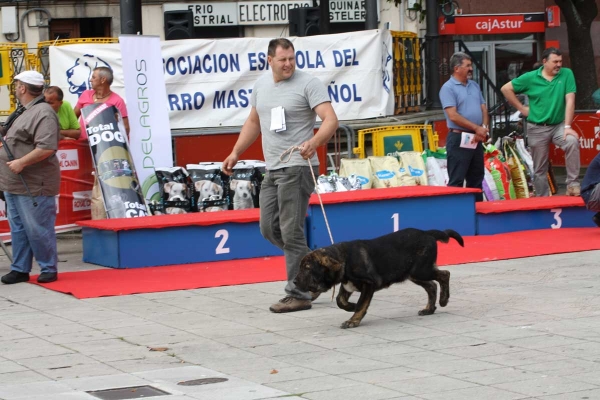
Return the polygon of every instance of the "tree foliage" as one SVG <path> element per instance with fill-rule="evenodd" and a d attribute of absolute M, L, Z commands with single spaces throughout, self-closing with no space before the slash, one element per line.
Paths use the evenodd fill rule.
<path fill-rule="evenodd" d="M 598 6 L 595 0 L 554 0 L 559 7 L 567 27 L 569 52 L 571 67 L 575 76 L 577 86 L 576 105 L 576 109 L 595 109 L 592 94 L 597 88 L 597 79 L 591 34 L 591 25 L 598 13 Z"/>

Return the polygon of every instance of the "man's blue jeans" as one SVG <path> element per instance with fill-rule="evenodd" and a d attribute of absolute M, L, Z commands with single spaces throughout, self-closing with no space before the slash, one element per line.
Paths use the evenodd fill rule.
<path fill-rule="evenodd" d="M 57 246 L 55 230 L 56 205 L 54 196 L 40 196 L 34 197 L 38 204 L 35 208 L 31 196 L 11 194 L 5 191 L 8 219 L 11 232 L 13 260 L 11 270 L 23 273 L 30 273 L 34 256 L 37 261 L 43 273 L 57 273 Z"/>

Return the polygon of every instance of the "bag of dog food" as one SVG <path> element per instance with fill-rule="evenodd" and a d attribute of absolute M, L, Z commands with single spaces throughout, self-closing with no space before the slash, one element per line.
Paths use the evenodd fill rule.
<path fill-rule="evenodd" d="M 266 172 L 266 162 L 259 160 L 243 160 L 242 163 L 253 166 L 254 170 L 254 174 L 252 180 L 255 190 L 256 194 L 253 198 L 254 202 L 254 207 L 257 208 L 260 206 L 259 201 L 261 186 L 265 176 Z"/>
<path fill-rule="evenodd" d="M 499 193 L 496 183 L 491 173 L 486 169 L 484 169 L 484 179 L 482 182 L 482 187 L 486 200 L 488 201 L 501 200 Z"/>
<path fill-rule="evenodd" d="M 339 174 L 339 176 L 344 177 L 349 177 L 354 175 L 361 185 L 361 189 L 370 189 L 373 183 L 372 180 L 372 173 L 370 161 L 367 159 L 353 159 L 345 158 L 341 160 Z"/>
<path fill-rule="evenodd" d="M 398 163 L 398 169 L 394 170 L 397 178 L 398 186 L 415 186 L 417 185 L 416 181 L 414 177 L 410 175 L 409 168 L 406 166 L 404 166 L 404 163 L 401 159 Z"/>
<path fill-rule="evenodd" d="M 510 170 L 515 192 L 517 198 L 530 198 L 530 193 L 525 172 L 525 167 L 521 163 L 513 148 L 505 141 L 504 143 L 504 147 L 507 164 Z"/>
<path fill-rule="evenodd" d="M 444 148 L 440 148 L 435 152 L 428 149 L 423 152 L 427 173 L 428 184 L 431 186 L 447 186 L 449 179 L 447 168 L 447 156 Z"/>
<path fill-rule="evenodd" d="M 333 173 L 331 175 L 334 180 L 337 192 L 351 191 L 356 190 L 360 190 L 362 186 L 354 174 L 349 177 L 343 177 Z"/>
<path fill-rule="evenodd" d="M 516 198 L 516 194 L 514 192 L 514 188 L 512 184 L 512 179 L 510 170 L 501 152 L 494 146 L 490 144 L 491 145 L 484 146 L 485 151 L 484 156 L 484 165 L 486 169 L 493 177 L 501 200 L 504 200 Z"/>
<path fill-rule="evenodd" d="M 359 190 L 363 189 L 360 181 L 356 175 L 352 174 L 348 177 L 344 177 L 340 176 L 339 179 L 342 184 L 350 191 Z"/>
<path fill-rule="evenodd" d="M 533 161 L 531 155 L 525 146 L 524 140 L 521 138 L 517 138 L 515 141 L 515 147 L 518 154 L 523 163 L 526 167 L 530 176 L 533 177 L 534 175 Z"/>
<path fill-rule="evenodd" d="M 159 191 L 161 198 L 161 203 L 164 208 L 164 214 L 182 214 L 190 212 L 192 209 L 193 196 L 190 186 L 190 180 L 188 172 L 181 167 L 155 168 L 155 172 L 159 186 Z"/>
<path fill-rule="evenodd" d="M 228 190 L 230 209 L 237 210 L 255 208 L 255 202 L 258 203 L 257 183 L 255 169 L 253 164 L 240 161 L 233 167 L 229 182 L 229 192 Z"/>
<path fill-rule="evenodd" d="M 222 163 L 215 162 L 212 163 L 188 164 L 186 167 L 191 178 L 194 202 L 195 209 L 200 212 L 211 211 L 223 211 L 228 209 L 227 183 L 228 177 L 222 173 L 221 168 Z"/>
<path fill-rule="evenodd" d="M 380 188 L 399 187 L 398 180 L 395 173 L 401 169 L 398 161 L 395 157 L 389 156 L 369 156 L 368 159 L 371 164 L 371 169 L 373 173 L 373 188 Z"/>
<path fill-rule="evenodd" d="M 151 215 L 164 215 L 165 213 L 165 209 L 164 205 L 159 202 L 155 200 L 148 202 L 148 208 L 150 212 Z"/>
<path fill-rule="evenodd" d="M 320 175 L 317 179 L 317 185 L 315 188 L 315 192 L 320 193 L 318 194 L 328 193 L 332 193 L 337 191 L 336 185 L 332 177 L 324 175 Z"/>
<path fill-rule="evenodd" d="M 425 163 L 423 159 L 419 153 L 414 151 L 405 151 L 403 152 L 398 152 L 397 156 L 400 163 L 400 171 L 402 168 L 407 169 L 411 177 L 413 177 L 416 185 L 428 185 Z"/>

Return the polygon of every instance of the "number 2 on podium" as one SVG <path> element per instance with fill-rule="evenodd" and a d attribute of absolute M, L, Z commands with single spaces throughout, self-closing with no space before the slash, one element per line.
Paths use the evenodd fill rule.
<path fill-rule="evenodd" d="M 394 213 L 391 218 L 393 221 L 393 232 L 395 232 L 399 230 L 399 215 L 398 213 Z"/>
<path fill-rule="evenodd" d="M 216 231 L 215 238 L 223 237 L 222 238 L 218 245 L 216 249 L 216 254 L 226 254 L 230 253 L 230 249 L 228 247 L 224 247 L 228 239 L 229 235 L 228 231 L 224 229 L 223 229 Z"/>

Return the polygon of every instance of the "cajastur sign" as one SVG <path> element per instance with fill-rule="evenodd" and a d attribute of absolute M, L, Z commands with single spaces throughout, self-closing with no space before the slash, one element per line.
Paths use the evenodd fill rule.
<path fill-rule="evenodd" d="M 545 12 L 540 13 L 518 14 L 496 14 L 474 15 L 461 15 L 441 17 L 437 21 L 440 35 L 470 35 L 493 34 L 530 33 L 545 32 Z"/>

